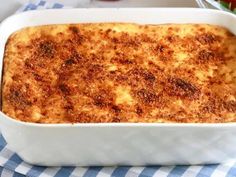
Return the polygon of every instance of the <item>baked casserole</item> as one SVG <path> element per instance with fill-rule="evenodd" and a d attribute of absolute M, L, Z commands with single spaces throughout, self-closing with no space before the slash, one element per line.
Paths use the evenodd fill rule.
<path fill-rule="evenodd" d="M 159 122 L 164 123 L 168 122 L 189 123 L 213 123 L 236 122 L 236 36 L 223 27 L 205 24 L 179 24 L 145 25 L 126 23 L 95 23 L 91 24 L 73 24 L 40 26 L 24 28 L 11 35 L 6 45 L 5 51 L 2 90 L 2 111 L 12 118 L 27 122 L 44 123 L 98 123 L 121 122 L 137 122 L 150 123 Z"/>

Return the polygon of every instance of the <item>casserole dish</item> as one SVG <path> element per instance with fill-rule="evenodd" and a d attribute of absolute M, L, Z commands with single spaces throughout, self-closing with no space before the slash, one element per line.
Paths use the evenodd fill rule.
<path fill-rule="evenodd" d="M 154 123 L 103 123 L 97 124 L 93 123 L 83 124 L 38 124 L 21 122 L 10 118 L 1 112 L 0 115 L 0 123 L 2 133 L 8 143 L 10 148 L 16 152 L 21 158 L 27 162 L 39 165 L 55 166 L 60 165 L 78 165 L 82 166 L 93 165 L 149 165 L 160 164 L 164 165 L 181 164 L 191 164 L 214 163 L 225 162 L 236 158 L 236 151 L 234 147 L 236 144 L 236 139 L 234 136 L 236 123 L 212 124 L 184 124 L 168 123 L 164 124 Z M 183 23 L 204 23 L 218 25 L 225 27 L 236 35 L 236 17 L 229 13 L 212 10 L 200 9 L 161 9 L 155 8 L 147 9 L 143 8 L 137 9 L 128 9 L 73 9 L 59 10 L 33 11 L 20 14 L 10 17 L 3 22 L 0 29 L 0 50 L 1 66 L 4 53 L 4 47 L 9 36 L 15 31 L 24 27 L 49 24 L 59 24 L 93 22 L 132 22 L 144 24 Z"/>

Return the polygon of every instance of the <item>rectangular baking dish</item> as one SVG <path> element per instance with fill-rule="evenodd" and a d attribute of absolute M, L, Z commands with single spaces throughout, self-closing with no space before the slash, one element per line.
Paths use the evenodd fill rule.
<path fill-rule="evenodd" d="M 24 160 L 29 163 L 40 165 L 54 166 L 61 165 L 78 165 L 82 166 L 93 165 L 152 165 L 160 164 L 164 165 L 183 164 L 200 164 L 225 162 L 236 159 L 236 123 L 214 124 L 185 124 L 167 123 L 163 124 L 157 123 L 103 123 L 97 124 L 93 123 L 83 124 L 38 124 L 21 122 L 7 117 L 4 113 L 0 112 L 0 123 L 1 131 L 9 146 L 13 150 Z M 236 16 L 230 13 L 213 10 L 202 9 L 168 8 L 128 8 L 124 9 L 75 9 L 32 11 L 19 14 L 10 17 L 1 24 L 0 31 L 0 69 L 1 71 L 5 45 L 10 34 L 19 29 L 29 26 L 52 24 L 81 23 L 88 22 L 132 22 L 144 24 L 179 23 L 204 23 L 220 25 L 226 27 L 236 35 Z"/>

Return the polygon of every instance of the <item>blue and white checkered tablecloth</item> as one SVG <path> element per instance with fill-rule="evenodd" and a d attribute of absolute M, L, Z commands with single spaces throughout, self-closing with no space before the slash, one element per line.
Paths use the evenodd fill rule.
<path fill-rule="evenodd" d="M 236 161 L 225 164 L 204 165 L 186 166 L 160 166 L 138 167 L 125 166 L 119 167 L 57 167 L 53 167 L 33 166 L 24 162 L 20 157 L 9 149 L 7 144 L 4 139 L 0 133 L 0 173 L 2 177 L 20 177 L 24 176 L 35 177 L 52 177 L 50 176 L 57 177 L 236 177 Z M 17 12 L 25 11 L 30 10 L 45 9 L 56 8 L 65 8 L 62 4 L 56 3 L 49 3 L 45 1 L 41 0 L 36 3 L 27 4 L 18 10 Z"/>
<path fill-rule="evenodd" d="M 25 11 L 33 10 L 48 9 L 55 9 L 66 8 L 63 4 L 57 3 L 51 3 L 44 0 L 39 0 L 38 2 L 34 3 L 30 3 L 26 4 L 20 8 L 18 9 L 16 13 L 19 13 Z"/>
<path fill-rule="evenodd" d="M 160 166 L 138 167 L 123 166 L 121 167 L 67 167 L 53 167 L 33 166 L 24 162 L 19 156 L 10 150 L 9 150 L 8 146 L 2 136 L 0 136 L 0 173 L 2 177 L 20 177 L 25 176 L 34 177 L 52 177 L 50 176 L 57 177 L 226 177 L 236 177 L 236 163 L 220 164 L 200 166 Z"/>

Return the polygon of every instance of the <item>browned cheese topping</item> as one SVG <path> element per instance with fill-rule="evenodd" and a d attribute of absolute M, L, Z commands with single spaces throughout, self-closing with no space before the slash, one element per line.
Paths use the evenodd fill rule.
<path fill-rule="evenodd" d="M 236 36 L 223 27 L 204 24 L 186 24 L 142 25 L 126 23 L 99 23 L 91 24 L 51 25 L 25 28 L 12 34 L 7 43 L 5 52 L 2 91 L 2 111 L 12 118 L 27 122 L 44 123 L 96 123 L 119 122 L 154 122 L 205 123 L 236 122 Z"/>

